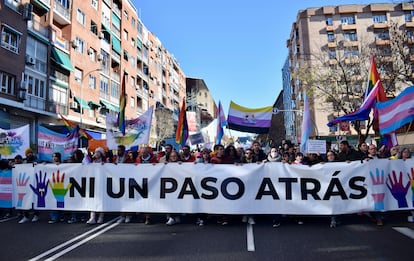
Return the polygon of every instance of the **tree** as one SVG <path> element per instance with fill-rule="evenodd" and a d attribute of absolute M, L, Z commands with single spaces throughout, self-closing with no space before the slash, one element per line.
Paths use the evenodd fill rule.
<path fill-rule="evenodd" d="M 375 41 L 367 41 L 367 39 L 356 39 L 356 32 L 343 33 L 344 37 L 340 40 L 336 39 L 318 50 L 311 52 L 298 71 L 296 76 L 302 88 L 306 88 L 310 102 L 322 101 L 327 111 L 332 112 L 329 117 L 334 118 L 354 111 L 360 107 L 364 99 L 371 59 L 373 55 L 387 95 L 392 97 L 403 87 L 411 84 L 411 67 L 413 63 L 410 59 L 414 41 L 410 41 L 409 36 L 414 35 L 399 27 L 397 22 L 390 21 L 387 28 L 378 30 L 374 29 Z M 365 141 L 374 122 L 369 118 L 365 127 L 365 122 L 357 121 L 351 124 L 356 131 L 360 142 Z"/>

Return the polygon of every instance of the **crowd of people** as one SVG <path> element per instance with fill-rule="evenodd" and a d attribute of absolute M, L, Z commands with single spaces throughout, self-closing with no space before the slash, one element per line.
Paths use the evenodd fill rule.
<path fill-rule="evenodd" d="M 280 162 L 288 164 L 296 164 L 311 165 L 333 162 L 340 162 L 363 161 L 380 158 L 393 160 L 398 159 L 405 160 L 411 158 L 411 152 L 408 147 L 400 150 L 398 146 L 388 149 L 384 146 L 378 149 L 375 144 L 359 143 L 356 149 L 345 140 L 340 142 L 338 150 L 334 150 L 329 142 L 327 142 L 326 153 L 310 153 L 305 155 L 293 144 L 286 142 L 277 147 L 272 147 L 265 152 L 258 141 L 252 142 L 251 146 L 246 148 L 232 144 L 225 146 L 220 144 L 214 145 L 213 150 L 206 148 L 199 148 L 192 152 L 190 146 L 184 145 L 179 152 L 170 144 L 166 144 L 163 151 L 154 154 L 151 147 L 141 146 L 138 151 L 128 150 L 123 145 L 119 145 L 115 154 L 100 147 L 96 148 L 93 153 L 89 152 L 84 153 L 80 148 L 69 157 L 63 161 L 60 152 L 53 153 L 52 158 L 54 164 L 67 163 L 99 163 L 103 164 L 107 163 L 120 164 L 126 163 L 135 164 L 151 164 L 176 162 L 181 163 L 187 162 L 219 164 L 247 164 L 252 163 L 261 164 L 275 162 Z M 65 222 L 70 223 L 85 222 L 89 224 L 104 223 L 104 213 L 89 212 L 89 217 L 84 213 L 65 213 L 61 211 L 50 211 L 48 223 Z M 29 147 L 25 152 L 25 159 L 20 154 L 11 160 L 2 160 L 2 168 L 12 168 L 15 164 L 30 163 L 38 163 L 37 157 Z M 39 211 L 22 211 L 18 215 L 20 224 L 39 221 Z M 166 225 L 172 225 L 180 223 L 180 215 L 167 214 L 166 219 Z M 124 223 L 130 223 L 135 213 L 121 213 L 117 222 Z M 216 216 L 217 223 L 227 225 L 235 217 L 228 215 Z M 152 223 L 154 214 L 146 213 L 138 213 L 142 220 L 147 225 Z M 196 224 L 202 227 L 209 216 L 207 214 L 196 214 Z M 383 217 L 378 213 L 367 213 L 379 226 L 383 225 Z M 284 216 L 273 215 L 273 227 L 279 227 Z M 242 222 L 255 223 L 254 215 L 242 216 Z M 337 216 L 330 216 L 330 227 L 337 227 Z M 12 209 L 5 209 L 4 218 L 11 217 Z M 303 221 L 299 218 L 298 223 L 303 225 Z M 410 214 L 414 217 L 414 211 Z M 33 212 L 33 217 L 29 216 Z"/>

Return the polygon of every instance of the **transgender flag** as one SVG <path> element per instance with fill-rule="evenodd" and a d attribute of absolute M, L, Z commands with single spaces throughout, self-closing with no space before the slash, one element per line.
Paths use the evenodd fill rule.
<path fill-rule="evenodd" d="M 396 97 L 394 99 L 383 102 L 377 102 L 376 106 L 379 116 L 379 128 L 380 134 L 385 134 L 393 132 L 399 128 L 413 121 L 414 119 L 414 86 L 412 86 L 407 88 Z"/>
<path fill-rule="evenodd" d="M 218 111 L 217 126 L 216 144 L 220 144 L 221 142 L 221 140 L 224 134 L 224 130 L 223 129 L 227 124 L 227 122 L 224 113 L 221 103 L 221 101 L 219 101 Z"/>
<path fill-rule="evenodd" d="M 260 108 L 256 108 L 254 109 L 243 107 L 231 101 L 229 109 L 228 118 L 228 127 L 231 129 L 243 132 L 255 133 L 260 134 L 264 134 L 268 133 L 270 128 L 272 115 L 273 107 L 271 106 Z"/>
<path fill-rule="evenodd" d="M 311 114 L 310 116 L 309 104 L 307 95 L 305 90 L 304 95 L 304 104 L 303 117 L 301 129 L 302 130 L 301 141 L 300 150 L 303 154 L 307 152 L 307 142 L 311 133 L 312 129 Z"/>

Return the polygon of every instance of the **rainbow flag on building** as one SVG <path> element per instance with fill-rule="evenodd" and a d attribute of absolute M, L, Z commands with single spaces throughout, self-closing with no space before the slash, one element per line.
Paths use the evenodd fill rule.
<path fill-rule="evenodd" d="M 183 99 L 183 103 L 179 114 L 178 122 L 176 132 L 176 143 L 182 146 L 183 146 L 186 144 L 188 137 L 189 133 L 188 128 L 188 124 L 186 114 L 186 104 L 185 99 Z"/>
<path fill-rule="evenodd" d="M 249 108 L 243 107 L 231 101 L 229 109 L 227 123 L 228 121 L 228 127 L 231 129 L 243 132 L 255 133 L 260 134 L 264 134 L 268 133 L 271 125 L 271 122 L 273 107 L 271 106 L 259 108 Z"/>

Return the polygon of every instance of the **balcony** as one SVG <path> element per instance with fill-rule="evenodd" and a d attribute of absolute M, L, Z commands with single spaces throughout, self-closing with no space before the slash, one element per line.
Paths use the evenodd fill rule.
<path fill-rule="evenodd" d="M 326 31 L 334 31 L 334 26 L 332 25 L 327 25 L 326 27 Z"/>
<path fill-rule="evenodd" d="M 54 1 L 54 14 L 53 19 L 62 25 L 66 25 L 71 24 L 71 22 L 70 9 L 64 6 L 60 3 L 56 1 Z M 69 1 L 68 4 L 70 4 Z"/>
<path fill-rule="evenodd" d="M 62 114 L 66 115 L 67 113 L 67 106 L 66 104 L 58 103 L 54 101 L 48 101 L 47 104 L 47 111 L 50 112 L 58 114 Z"/>
<path fill-rule="evenodd" d="M 328 42 L 328 48 L 335 48 L 337 46 L 336 42 Z"/>
<path fill-rule="evenodd" d="M 26 97 L 26 101 L 25 99 L 24 104 L 27 108 L 28 107 L 40 110 L 45 111 L 45 108 L 46 102 L 44 98 L 40 98 L 29 94 Z"/>
<path fill-rule="evenodd" d="M 389 27 L 388 23 L 386 22 L 388 21 L 385 21 L 381 23 L 374 23 L 373 26 L 374 29 L 385 29 Z"/>
<path fill-rule="evenodd" d="M 357 29 L 357 25 L 355 24 L 341 24 L 341 29 L 342 31 L 351 30 L 355 30 Z"/>
<path fill-rule="evenodd" d="M 50 0 L 31 0 L 30 2 L 35 6 L 39 8 L 39 10 L 42 10 L 41 13 L 44 13 L 49 11 L 50 7 Z"/>
<path fill-rule="evenodd" d="M 360 43 L 356 40 L 344 40 L 343 42 L 343 46 L 346 47 L 352 47 L 360 45 L 358 44 Z"/>
<path fill-rule="evenodd" d="M 376 39 L 375 41 L 376 45 L 388 45 L 390 44 L 390 40 L 388 39 Z"/>
<path fill-rule="evenodd" d="M 33 20 L 29 20 L 27 23 L 27 26 L 30 32 L 31 32 L 42 37 L 46 41 L 50 40 L 49 39 L 49 32 L 48 28 L 44 26 L 37 21 Z"/>

